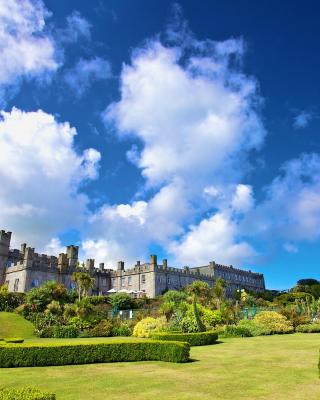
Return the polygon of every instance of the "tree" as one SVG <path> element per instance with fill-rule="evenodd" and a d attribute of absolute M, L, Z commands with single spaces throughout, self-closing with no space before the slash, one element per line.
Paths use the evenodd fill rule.
<path fill-rule="evenodd" d="M 134 302 L 132 298 L 129 294 L 125 293 L 114 293 L 116 294 L 112 294 L 109 298 L 110 304 L 111 304 L 113 309 L 122 310 L 129 309 L 133 308 L 134 304 Z"/>
<path fill-rule="evenodd" d="M 197 301 L 201 302 L 205 302 L 207 300 L 210 293 L 210 289 L 209 285 L 205 282 L 199 281 L 194 281 L 192 284 L 187 287 L 187 291 L 192 295 L 192 298 L 193 310 L 197 326 L 198 332 L 202 332 L 206 331 L 206 328 L 201 318 L 197 305 Z"/>
<path fill-rule="evenodd" d="M 72 275 L 72 280 L 76 283 L 79 300 L 81 300 L 81 297 L 86 297 L 88 293 L 88 292 L 94 285 L 95 280 L 91 277 L 89 273 L 85 272 L 74 272 Z"/>
<path fill-rule="evenodd" d="M 220 278 L 218 278 L 215 282 L 214 287 L 213 285 L 212 293 L 214 298 L 214 302 L 218 310 L 222 309 L 221 308 L 221 306 L 225 298 L 225 294 L 227 285 L 224 279 Z"/>

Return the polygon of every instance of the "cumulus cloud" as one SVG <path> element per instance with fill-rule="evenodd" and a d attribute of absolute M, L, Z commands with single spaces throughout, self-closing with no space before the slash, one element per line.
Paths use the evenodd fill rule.
<path fill-rule="evenodd" d="M 242 262 L 255 254 L 250 246 L 238 238 L 237 219 L 232 215 L 246 213 L 254 204 L 251 187 L 240 183 L 249 168 L 248 155 L 261 147 L 265 136 L 265 131 L 259 116 L 260 99 L 256 81 L 241 72 L 239 60 L 244 54 L 243 40 L 231 39 L 223 42 L 197 41 L 186 31 L 173 45 L 162 42 L 157 38 L 146 42 L 145 47 L 134 50 L 130 64 L 123 67 L 120 84 L 121 99 L 107 107 L 104 117 L 107 123 L 114 123 L 119 137 L 135 137 L 142 143 L 142 147 L 133 146 L 127 154 L 129 160 L 138 166 L 146 180 L 146 192 L 151 189 L 153 194 L 144 200 L 138 219 L 133 212 L 137 206 L 136 202 L 124 205 L 127 215 L 120 214 L 119 206 L 106 205 L 95 215 L 90 234 L 98 244 L 103 240 L 109 243 L 110 253 L 117 243 L 130 258 L 138 248 L 145 252 L 153 242 L 171 252 L 172 261 L 193 263 L 209 261 L 214 258 L 229 262 Z M 216 241 L 215 230 L 220 231 L 220 239 Z M 206 236 L 211 239 L 200 242 Z"/>
<path fill-rule="evenodd" d="M 276 238 L 291 242 L 308 240 L 313 241 L 320 238 L 320 154 L 304 154 L 297 158 L 286 162 L 282 168 L 281 172 L 265 190 L 266 199 L 258 204 L 255 209 L 248 213 L 247 217 L 244 221 L 245 230 L 266 239 L 271 238 L 275 240 Z"/>
<path fill-rule="evenodd" d="M 74 93 L 80 98 L 89 88 L 93 83 L 99 80 L 106 80 L 112 78 L 111 66 L 110 62 L 106 60 L 99 57 L 96 57 L 91 59 L 80 59 L 76 65 L 72 68 L 66 71 L 64 78 L 65 81 Z"/>
<path fill-rule="evenodd" d="M 313 118 L 313 114 L 309 112 L 305 111 L 303 111 L 294 117 L 293 126 L 293 127 L 297 129 L 306 128 L 309 124 Z"/>
<path fill-rule="evenodd" d="M 28 0 L 21 1 L 15 0 L 0 0 L 0 46 L 1 50 L 0 65 L 0 100 L 3 102 L 9 88 L 15 87 L 21 78 L 42 78 L 58 68 L 58 64 L 55 58 L 55 43 L 46 31 L 46 19 L 51 15 L 48 11 L 41 0 L 30 1 Z"/>
<path fill-rule="evenodd" d="M 239 233 L 237 224 L 225 213 L 218 212 L 210 217 L 202 220 L 198 225 L 190 227 L 189 232 L 178 241 L 171 244 L 171 251 L 174 255 L 178 263 L 185 265 L 197 265 L 202 264 L 206 265 L 211 260 L 221 263 L 232 264 L 237 264 L 241 261 L 245 260 L 252 263 L 256 256 L 255 250 L 246 242 L 236 239 Z"/>
<path fill-rule="evenodd" d="M 81 187 L 86 181 L 96 178 L 100 157 L 100 153 L 93 149 L 87 149 L 81 155 L 76 152 L 74 146 L 74 138 L 77 131 L 67 123 L 58 123 L 53 116 L 40 110 L 35 112 L 26 112 L 13 108 L 11 112 L 1 112 L 0 131 L 0 219 L 2 228 L 12 230 L 15 234 L 14 239 L 18 242 L 27 238 L 35 245 L 42 248 L 61 231 L 73 227 L 80 227 L 87 212 L 88 197 L 80 192 Z"/>

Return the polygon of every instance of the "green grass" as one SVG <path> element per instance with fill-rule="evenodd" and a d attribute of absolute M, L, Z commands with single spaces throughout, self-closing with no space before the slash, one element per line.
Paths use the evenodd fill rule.
<path fill-rule="evenodd" d="M 191 348 L 191 357 L 196 361 L 185 364 L 176 364 L 161 362 L 142 362 L 82 365 L 73 366 L 5 369 L 0 370 L 0 385 L 20 387 L 31 383 L 41 389 L 55 392 L 58 400 L 122 400 L 130 398 L 134 400 L 161 399 L 174 400 L 236 400 L 315 400 L 320 398 L 320 383 L 317 366 L 320 344 L 320 334 L 293 334 L 262 337 L 223 339 L 223 343 L 215 345 Z"/>
<path fill-rule="evenodd" d="M 34 329 L 33 325 L 22 317 L 14 313 L 10 312 L 0 312 L 0 338 L 11 337 L 33 338 L 34 337 L 33 333 Z"/>

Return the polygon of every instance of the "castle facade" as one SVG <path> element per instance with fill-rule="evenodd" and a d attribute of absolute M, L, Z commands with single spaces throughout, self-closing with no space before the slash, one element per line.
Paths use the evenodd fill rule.
<path fill-rule="evenodd" d="M 217 264 L 213 261 L 204 266 L 177 268 L 169 267 L 165 258 L 159 265 L 156 255 L 151 255 L 149 263 L 138 263 L 127 270 L 123 261 L 119 261 L 116 269 L 105 269 L 103 262 L 96 268 L 94 259 L 88 259 L 84 265 L 85 270 L 94 278 L 94 286 L 91 294 L 98 295 L 104 295 L 117 292 L 127 292 L 138 298 L 144 295 L 152 298 L 170 289 L 177 290 L 188 285 L 197 280 L 205 281 L 212 287 L 216 278 L 223 278 L 227 283 L 227 295 L 231 297 L 235 289 L 246 289 L 258 292 L 265 290 L 264 275 L 228 266 Z M 78 254 L 78 246 L 67 246 L 66 252 L 55 256 L 36 253 L 34 248 L 28 247 L 24 242 L 19 249 L 10 249 L 11 232 L 0 230 L 0 284 L 6 283 L 10 292 L 27 292 L 32 288 L 37 287 L 49 280 L 61 282 L 70 290 L 76 287 L 72 279 L 72 273 L 79 269 Z"/>

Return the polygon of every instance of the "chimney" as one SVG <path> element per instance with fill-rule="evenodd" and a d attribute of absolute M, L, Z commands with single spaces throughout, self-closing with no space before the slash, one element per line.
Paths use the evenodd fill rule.
<path fill-rule="evenodd" d="M 166 269 L 168 268 L 167 261 L 167 259 L 163 259 L 163 268 Z"/>
<path fill-rule="evenodd" d="M 150 262 L 151 266 L 152 266 L 156 267 L 157 265 L 157 255 L 151 255 L 150 258 Z"/>
<path fill-rule="evenodd" d="M 118 261 L 118 265 L 117 270 L 120 271 L 124 271 L 124 262 L 122 261 Z"/>

